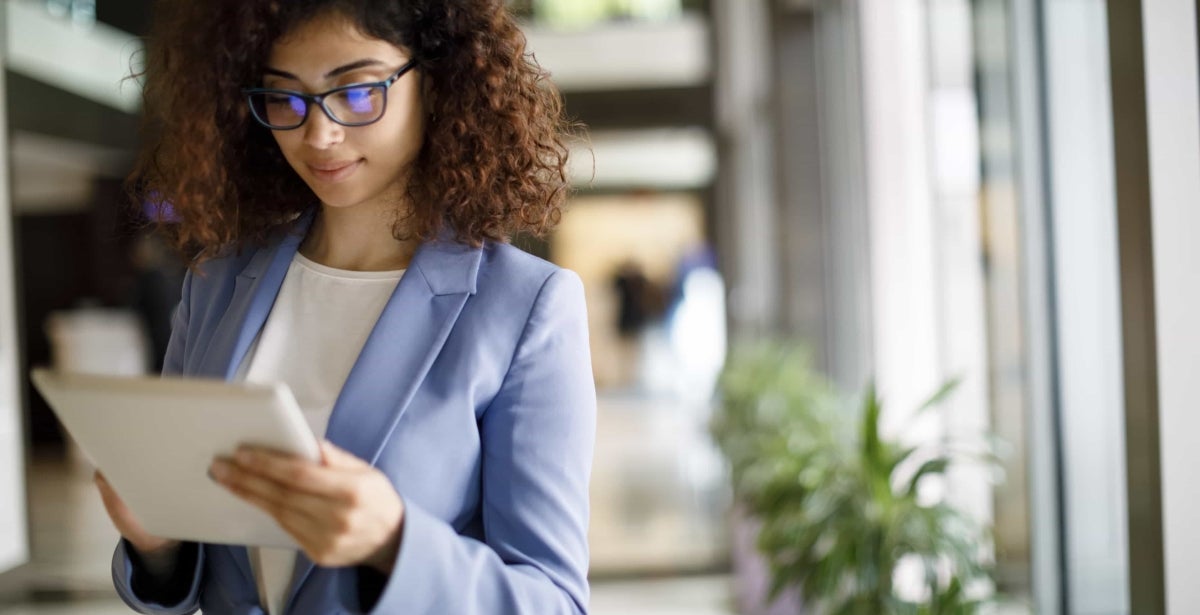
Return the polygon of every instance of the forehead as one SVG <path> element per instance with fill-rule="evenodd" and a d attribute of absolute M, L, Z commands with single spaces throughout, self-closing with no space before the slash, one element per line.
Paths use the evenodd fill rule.
<path fill-rule="evenodd" d="M 303 76 L 319 74 L 347 63 L 369 58 L 399 65 L 409 58 L 409 54 L 403 49 L 387 41 L 366 35 L 350 20 L 337 14 L 327 14 L 312 18 L 297 25 L 278 39 L 272 47 L 267 62 L 269 67 Z"/>

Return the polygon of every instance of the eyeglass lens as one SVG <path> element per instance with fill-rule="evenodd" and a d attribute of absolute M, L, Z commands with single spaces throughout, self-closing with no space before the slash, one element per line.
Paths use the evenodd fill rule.
<path fill-rule="evenodd" d="M 380 118 L 384 109 L 384 100 L 386 89 L 381 86 L 365 86 L 340 90 L 329 95 L 324 98 L 325 105 L 335 121 L 345 124 L 361 124 L 373 122 Z M 309 112 L 308 101 L 298 96 L 272 92 L 264 92 L 251 95 L 250 99 L 257 116 L 273 127 L 295 127 L 302 123 Z"/>

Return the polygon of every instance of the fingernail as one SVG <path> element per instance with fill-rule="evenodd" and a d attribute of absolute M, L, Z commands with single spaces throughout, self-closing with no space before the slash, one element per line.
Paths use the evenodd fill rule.
<path fill-rule="evenodd" d="M 218 460 L 211 465 L 209 469 L 209 475 L 215 480 L 220 480 L 226 477 L 228 473 L 228 468 L 225 462 Z"/>
<path fill-rule="evenodd" d="M 213 473 L 211 466 L 207 471 L 207 475 L 208 477 L 211 481 L 216 482 L 216 478 Z"/>

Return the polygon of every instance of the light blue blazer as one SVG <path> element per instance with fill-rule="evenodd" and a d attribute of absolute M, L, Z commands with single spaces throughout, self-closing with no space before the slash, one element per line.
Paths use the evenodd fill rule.
<path fill-rule="evenodd" d="M 327 429 L 326 439 L 376 466 L 389 477 L 405 504 L 406 518 L 395 568 L 372 612 L 401 615 L 583 614 L 588 606 L 588 488 L 595 434 L 595 391 L 590 362 L 583 289 L 577 275 L 505 244 L 489 243 L 478 249 L 448 241 L 429 241 L 420 247 L 369 337 L 338 398 Z M 230 379 L 265 321 L 313 213 L 309 211 L 282 239 L 260 249 L 207 262 L 200 267 L 206 275 L 186 275 L 165 360 L 164 373 Z M 135 597 L 130 580 L 137 574 L 122 539 L 113 556 L 115 589 L 129 606 L 142 613 L 226 615 L 262 613 L 246 547 L 201 544 L 188 596 L 177 604 L 153 604 Z M 300 553 L 285 613 L 299 615 L 359 613 L 355 568 L 321 569 Z"/>

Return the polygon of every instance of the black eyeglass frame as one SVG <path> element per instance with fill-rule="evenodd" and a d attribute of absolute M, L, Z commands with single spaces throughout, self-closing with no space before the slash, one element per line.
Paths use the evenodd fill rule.
<path fill-rule="evenodd" d="M 293 90 L 269 88 L 244 88 L 241 92 L 245 96 L 252 115 L 259 124 L 271 130 L 293 130 L 302 127 L 311 114 L 308 110 L 315 103 L 330 120 L 340 125 L 350 127 L 366 126 L 379 121 L 387 112 L 387 94 L 391 86 L 405 74 L 417 66 L 418 60 L 414 57 L 405 64 L 388 78 L 382 81 L 350 84 L 338 87 L 319 94 L 309 94 Z M 347 90 L 364 88 L 366 87 L 382 87 L 384 92 L 383 105 L 378 117 L 366 122 L 346 122 L 336 118 L 325 102 L 325 98 Z M 258 94 L 275 94 L 298 97 L 306 102 L 306 111 L 299 123 L 293 126 L 280 127 L 272 124 L 260 116 L 253 103 L 253 96 Z"/>

